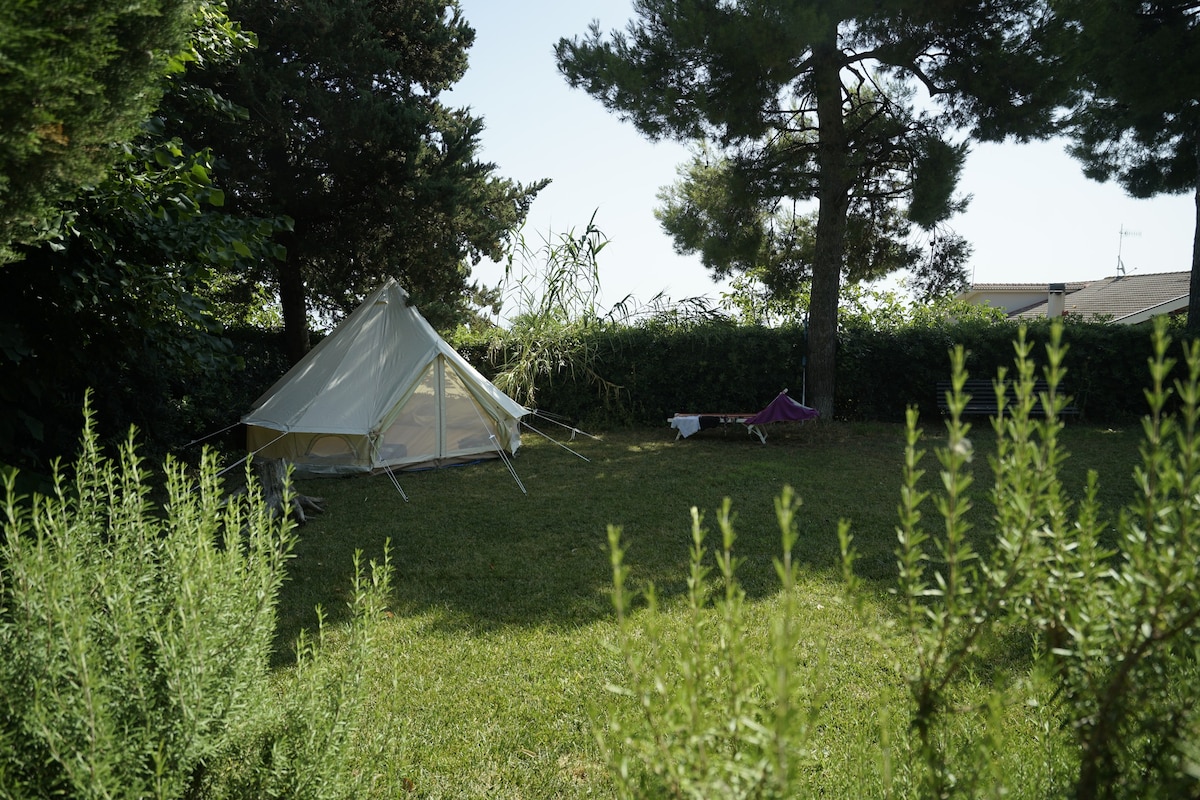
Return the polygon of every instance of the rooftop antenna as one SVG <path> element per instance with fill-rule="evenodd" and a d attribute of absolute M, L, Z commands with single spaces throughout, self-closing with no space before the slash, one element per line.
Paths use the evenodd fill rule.
<path fill-rule="evenodd" d="M 1119 240 L 1117 264 L 1117 272 L 1120 277 L 1126 275 L 1126 268 L 1122 259 L 1122 247 L 1124 238 L 1128 236 L 1141 236 L 1140 232 L 1126 230 L 1122 225 L 1119 231 Z"/>

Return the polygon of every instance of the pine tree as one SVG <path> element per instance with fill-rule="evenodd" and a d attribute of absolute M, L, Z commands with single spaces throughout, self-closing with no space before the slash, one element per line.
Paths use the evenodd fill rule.
<path fill-rule="evenodd" d="M 275 286 L 280 296 L 290 356 L 296 360 L 308 347 L 308 315 L 315 309 L 335 314 L 347 310 L 387 276 L 398 278 L 418 303 L 450 306 L 468 290 L 469 262 L 501 255 L 507 237 L 523 218 L 542 183 L 526 186 L 494 176 L 494 165 L 478 160 L 482 120 L 443 104 L 439 96 L 463 76 L 474 34 L 453 1 L 435 0 L 311 0 L 283 5 L 267 0 L 233 0 L 229 14 L 258 35 L 259 46 L 234 65 L 203 71 L 197 79 L 248 111 L 244 121 L 216 115 L 195 120 L 195 140 L 223 155 L 226 167 L 220 177 L 234 208 L 265 217 L 288 216 L 294 229 L 282 238 L 287 257 L 266 265 L 260 279 Z"/>
<path fill-rule="evenodd" d="M 1083 163 L 1084 174 L 1098 181 L 1116 180 L 1131 196 L 1143 198 L 1161 194 L 1193 193 L 1198 207 L 1192 259 L 1188 327 L 1200 332 L 1200 3 L 1190 0 L 1143 2 L 1124 0 L 1101 3 L 1062 0 L 1055 4 L 1068 35 L 1063 39 L 1062 54 L 1080 78 L 1064 126 L 1073 141 L 1071 153 Z"/>
<path fill-rule="evenodd" d="M 595 23 L 586 38 L 560 41 L 555 49 L 560 69 L 572 86 L 582 88 L 652 139 L 710 140 L 741 162 L 757 165 L 764 179 L 746 196 L 751 203 L 796 198 L 818 200 L 811 259 L 808 376 L 813 405 L 827 418 L 833 413 L 837 314 L 841 279 L 847 265 L 850 212 L 855 200 L 906 183 L 913 194 L 909 217 L 923 225 L 936 225 L 955 209 L 953 191 L 962 154 L 945 139 L 945 125 L 972 125 L 981 136 L 1033 136 L 1048 130 L 1047 92 L 1034 99 L 1031 89 L 1055 82 L 1036 50 L 1041 24 L 1035 1 L 995 0 L 978 4 L 803 0 L 637 0 L 635 21 L 606 39 Z M 946 113 L 939 117 L 917 113 L 908 101 L 914 83 L 940 101 Z"/>
<path fill-rule="evenodd" d="M 202 0 L 85 0 L 67 3 L 55 0 L 0 3 L 0 265 L 21 258 L 19 246 L 53 237 L 59 232 L 58 205 L 76 195 L 82 187 L 99 183 L 122 154 L 113 144 L 122 144 L 134 138 L 159 101 L 168 71 L 179 68 L 197 23 Z"/>

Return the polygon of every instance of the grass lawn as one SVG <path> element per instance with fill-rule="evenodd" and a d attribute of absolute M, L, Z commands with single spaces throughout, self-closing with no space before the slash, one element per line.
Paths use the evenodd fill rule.
<path fill-rule="evenodd" d="M 514 465 L 529 494 L 524 494 L 500 462 L 398 475 L 410 501 L 404 501 L 386 476 L 302 482 L 298 490 L 327 498 L 327 512 L 304 526 L 280 603 L 280 665 L 286 669 L 288 645 L 302 628 L 313 626 L 318 603 L 334 625 L 344 620 L 356 551 L 377 560 L 389 544 L 394 571 L 394 616 L 382 627 L 371 662 L 357 665 L 378 687 L 374 703 L 357 717 L 356 750 L 380 797 L 475 798 L 609 797 L 613 794 L 593 732 L 589 709 L 613 702 L 604 686 L 622 677 L 611 604 L 607 525 L 622 525 L 631 589 L 653 581 L 668 611 L 685 596 L 692 505 L 713 516 L 725 496 L 733 499 L 750 618 L 766 620 L 779 594 L 772 562 L 781 545 L 772 502 L 785 483 L 803 500 L 795 556 L 801 564 L 797 603 L 804 631 L 797 660 L 823 664 L 819 749 L 806 763 L 814 785 L 831 797 L 846 796 L 876 769 L 861 756 L 874 748 L 881 726 L 903 732 L 904 648 L 862 635 L 862 622 L 841 599 L 837 520 L 850 519 L 869 598 L 867 613 L 886 618 L 891 612 L 896 514 L 903 454 L 902 426 L 840 423 L 771 429 L 765 446 L 739 428 L 709 431 L 675 442 L 671 429 L 616 431 L 570 443 L 588 462 L 528 432 Z M 1136 426 L 1113 431 L 1070 425 L 1062 437 L 1072 456 L 1065 470 L 1065 485 L 1079 495 L 1087 469 L 1099 472 L 1103 501 L 1113 509 L 1128 498 L 1141 430 Z M 980 543 L 986 542 L 991 430 L 983 421 L 975 427 L 976 523 Z M 1037 759 L 1026 752 L 1005 768 L 1029 772 L 1030 797 L 1039 792 Z M 937 420 L 928 425 L 927 445 L 935 447 L 942 430 Z M 931 452 L 925 462 L 930 486 L 937 466 Z M 1054 747 L 1052 736 L 1030 747 Z"/>

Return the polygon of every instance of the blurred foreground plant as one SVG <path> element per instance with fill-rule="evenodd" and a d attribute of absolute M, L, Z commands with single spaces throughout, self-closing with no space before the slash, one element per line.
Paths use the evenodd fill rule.
<path fill-rule="evenodd" d="M 992 419 L 997 445 L 991 461 L 994 538 L 976 551 L 967 519 L 973 482 L 970 425 L 962 420 L 965 352 L 954 350 L 946 445 L 935 449 L 940 466 L 936 494 L 922 489 L 917 411 L 910 409 L 898 552 L 902 623 L 917 655 L 909 679 L 912 727 L 920 765 L 920 795 L 926 797 L 975 796 L 1015 791 L 991 750 L 1009 748 L 998 720 L 1014 702 L 1048 706 L 1069 737 L 1042 767 L 1047 792 L 1083 798 L 1196 797 L 1200 790 L 1186 752 L 1200 737 L 1200 650 L 1200 428 L 1200 342 L 1184 346 L 1187 376 L 1169 389 L 1164 381 L 1173 366 L 1165 324 L 1156 327 L 1141 465 L 1135 471 L 1136 494 L 1115 521 L 1104 519 L 1097 501 L 1097 477 L 1092 471 L 1080 502 L 1071 501 L 1058 473 L 1067 455 L 1059 445 L 1060 411 L 1068 400 L 1057 391 L 1064 375 L 1060 325 L 1053 328 L 1042 376 L 1037 375 L 1022 328 L 1016 342 L 1015 379 L 1001 372 L 994 384 L 1001 413 Z M 1027 675 L 1004 676 L 980 703 L 963 706 L 957 698 L 964 680 L 995 668 L 997 642 L 1031 640 L 1032 666 Z M 942 532 L 925 529 L 920 508 L 933 495 Z M 966 718 L 979 735 L 952 737 Z M 1178 413 L 1164 413 L 1171 395 L 1178 395 Z M 1045 378 L 1047 390 L 1035 396 L 1037 377 Z"/>
<path fill-rule="evenodd" d="M 975 453 L 964 418 L 965 352 L 953 351 L 945 444 L 934 449 L 940 466 L 930 489 L 924 475 L 916 408 L 908 413 L 906 456 L 899 508 L 895 621 L 862 615 L 862 637 L 892 644 L 897 634 L 908 643 L 903 673 L 908 735 L 893 743 L 886 718 L 873 730 L 848 734 L 855 742 L 878 742 L 859 751 L 862 764 L 880 766 L 876 781 L 860 775 L 859 795 L 935 798 L 965 797 L 1200 798 L 1200 341 L 1184 344 L 1185 378 L 1165 386 L 1173 365 L 1165 323 L 1157 324 L 1141 465 L 1134 471 L 1136 494 L 1114 521 L 1105 518 L 1098 501 L 1098 478 L 1091 472 L 1079 500 L 1072 499 L 1059 474 L 1067 455 L 1059 443 L 1063 354 L 1060 326 L 1054 326 L 1040 376 L 1022 328 L 1017 335 L 1014 377 L 1001 370 L 994 384 L 1001 413 L 993 419 L 996 452 L 990 457 L 992 524 L 987 530 L 972 530 Z M 786 487 L 776 505 L 783 537 L 780 604 L 769 609 L 771 645 L 763 655 L 745 646 L 757 634 L 744 621 L 744 596 L 737 585 L 729 500 L 719 515 L 724 547 L 715 557 L 726 593 L 711 605 L 700 516 L 695 511 L 687 625 L 672 634 L 649 587 L 646 612 L 632 615 L 619 529 L 609 529 L 622 677 L 597 732 L 620 795 L 628 797 L 781 797 L 803 795 L 804 768 L 819 763 L 833 730 L 851 718 L 846 709 L 820 708 L 818 687 L 830 685 L 818 669 L 798 661 L 791 552 L 796 502 Z M 854 541 L 845 522 L 839 529 L 846 591 L 861 609 L 868 593 L 854 573 Z M 932 500 L 937 524 L 926 524 L 922 511 Z"/>
<path fill-rule="evenodd" d="M 113 461 L 100 453 L 91 408 L 86 406 L 82 450 L 71 474 L 57 467 L 50 496 L 17 497 L 14 476 L 7 477 L 0 575 L 0 797 L 149 798 L 252 796 L 239 790 L 253 785 L 257 797 L 352 797 L 354 777 L 347 768 L 345 722 L 363 693 L 324 653 L 303 645 L 300 666 L 283 694 L 269 672 L 279 590 L 294 541 L 292 521 L 272 516 L 248 472 L 246 495 L 225 496 L 213 454 L 206 453 L 196 474 L 168 460 L 161 487 L 137 455 L 132 433 Z M 375 614 L 387 596 L 388 565 L 357 582 L 354 604 L 360 621 Z"/>
<path fill-rule="evenodd" d="M 653 585 L 644 592 L 648 607 L 636 622 L 630 615 L 632 596 L 625 585 L 627 575 L 619 528 L 609 527 L 619 651 L 625 666 L 624 680 L 609 690 L 631 701 L 633 710 L 626 715 L 615 710 L 597 727 L 599 741 L 622 797 L 765 798 L 793 796 L 802 768 L 810 762 L 810 729 L 821 698 L 813 678 L 819 670 L 801 671 L 793 661 L 798 634 L 794 603 L 796 574 L 791 556 L 797 533 L 794 519 L 799 503 L 786 488 L 775 505 L 782 536 L 782 557 L 776 560 L 783 600 L 768 635 L 769 651 L 765 663 L 750 654 L 744 617 L 745 595 L 736 575 L 740 560 L 732 555 L 735 536 L 729 499 L 717 515 L 723 544 L 714 557 L 721 577 L 716 585 L 710 580 L 702 516 L 692 508 L 692 547 L 687 599 L 687 621 L 682 641 L 666 636 Z M 713 600 L 716 587 L 724 590 Z"/>

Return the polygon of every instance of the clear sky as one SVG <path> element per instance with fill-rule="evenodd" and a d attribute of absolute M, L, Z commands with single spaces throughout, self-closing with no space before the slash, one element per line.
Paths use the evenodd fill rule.
<path fill-rule="evenodd" d="M 527 240 L 585 228 L 591 215 L 611 242 L 600 256 L 602 300 L 607 306 L 631 294 L 643 303 L 660 291 L 675 300 L 702 295 L 717 296 L 721 290 L 696 257 L 679 256 L 654 216 L 659 189 L 677 180 L 677 167 L 689 159 L 686 146 L 672 142 L 652 143 L 581 90 L 571 90 L 556 69 L 552 49 L 558 38 L 584 35 L 591 20 L 598 19 L 604 32 L 624 27 L 633 15 L 631 0 L 459 0 L 465 17 L 477 33 L 467 74 L 446 100 L 454 106 L 468 106 L 484 120 L 482 158 L 498 165 L 497 175 L 527 182 L 548 176 L 553 181 L 534 202 L 526 228 Z M 951 224 L 975 246 L 969 269 L 975 282 L 1051 282 L 1095 279 L 1116 274 L 1118 253 L 1128 272 L 1147 273 L 1189 270 L 1196 210 L 1191 196 L 1168 196 L 1147 200 L 1129 199 L 1117 185 L 1089 182 L 1059 141 L 1029 144 L 974 145 L 959 190 L 974 197 L 968 210 Z M 490 285 L 504 275 L 500 265 L 482 264 L 475 275 Z"/>

